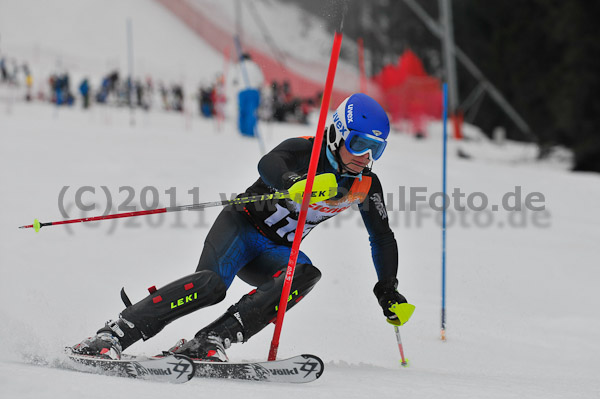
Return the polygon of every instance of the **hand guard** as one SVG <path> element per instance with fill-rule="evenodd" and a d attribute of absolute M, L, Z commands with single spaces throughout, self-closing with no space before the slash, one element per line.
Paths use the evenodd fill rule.
<path fill-rule="evenodd" d="M 382 280 L 377 283 L 374 288 L 373 291 L 378 300 L 379 303 L 383 310 L 384 315 L 386 316 L 390 324 L 399 325 L 403 324 L 408 320 L 401 321 L 398 319 L 398 315 L 389 308 L 396 304 L 406 304 L 407 302 L 406 298 L 397 291 L 398 280 L 395 277 Z"/>
<path fill-rule="evenodd" d="M 313 182 L 312 191 L 310 198 L 310 202 L 311 204 L 326 200 L 336 196 L 337 194 L 337 183 L 335 175 L 332 173 L 324 173 L 315 175 Z M 307 181 L 307 173 L 301 176 L 293 172 L 287 172 L 282 175 L 283 186 L 289 192 L 291 200 L 298 203 L 302 203 Z"/>

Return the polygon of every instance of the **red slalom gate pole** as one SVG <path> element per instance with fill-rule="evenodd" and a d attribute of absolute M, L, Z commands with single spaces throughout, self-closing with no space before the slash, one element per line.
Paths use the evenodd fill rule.
<path fill-rule="evenodd" d="M 274 334 L 271 342 L 268 360 L 272 361 L 276 360 L 279 344 L 280 335 L 289 297 L 301 241 L 310 200 L 310 194 L 312 191 L 313 183 L 319 159 L 323 138 L 324 131 L 335 75 L 338 60 L 342 41 L 342 32 L 335 32 L 333 46 L 321 105 L 320 114 L 309 166 L 305 191 L 297 225 L 280 300 L 278 310 Z"/>

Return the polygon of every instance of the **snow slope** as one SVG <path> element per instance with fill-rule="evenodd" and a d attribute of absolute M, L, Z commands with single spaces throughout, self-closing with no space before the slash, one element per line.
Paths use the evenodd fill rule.
<path fill-rule="evenodd" d="M 596 240 L 600 216 L 594 205 L 600 198 L 596 175 L 577 175 L 535 165 L 513 165 L 463 161 L 452 157 L 450 164 L 450 186 L 497 196 L 519 184 L 526 191 L 544 192 L 550 214 L 548 227 L 450 227 L 449 232 L 448 265 L 448 343 L 439 342 L 440 235 L 438 226 L 429 219 L 417 226 L 416 215 L 391 210 L 390 217 L 400 246 L 400 289 L 417 307 L 417 313 L 402 332 L 410 369 L 400 369 L 393 330 L 384 322 L 371 291 L 376 277 L 370 265 L 368 243 L 356 212 L 339 216 L 310 234 L 302 247 L 325 274 L 317 287 L 285 321 L 280 356 L 303 352 L 317 353 L 328 363 L 324 378 L 308 387 L 253 385 L 251 398 L 308 392 L 317 398 L 339 393 L 347 397 L 384 396 L 393 389 L 415 398 L 444 394 L 449 397 L 598 397 L 597 298 L 593 295 L 598 279 Z M 200 186 L 200 200 L 214 200 L 218 193 L 238 193 L 255 179 L 259 154 L 256 142 L 238 137 L 230 125 L 219 134 L 211 123 L 195 118 L 188 130 L 180 116 L 148 114 L 137 127 L 128 127 L 128 113 L 115 112 L 111 125 L 103 123 L 98 111 L 60 110 L 58 114 L 47 105 L 20 105 L 0 117 L 2 135 L 0 175 L 3 185 L 0 226 L 2 324 L 0 334 L 4 347 L 0 362 L 2 390 L 12 397 L 102 397 L 102 388 L 109 380 L 119 394 L 160 392 L 248 394 L 244 383 L 195 381 L 179 387 L 89 376 L 31 366 L 21 356 L 34 352 L 52 360 L 63 345 L 75 343 L 123 309 L 117 292 L 124 285 L 132 298 L 143 298 L 145 287 L 166 283 L 193 270 L 210 223 L 218 210 L 207 211 L 204 217 L 191 213 L 139 219 L 129 226 L 122 222 L 46 228 L 38 234 L 15 229 L 37 217 L 44 221 L 63 219 L 56 205 L 61 188 L 70 186 L 64 201 L 72 218 L 83 214 L 72 211 L 76 187 L 93 186 L 98 192 L 84 196 L 84 203 L 99 202 L 98 214 L 104 212 L 103 184 L 113 193 L 115 206 L 125 201 L 126 192 L 119 193 L 119 186 L 132 186 L 138 205 L 142 188 L 156 186 L 162 206 L 170 201 L 165 191 L 175 186 L 180 205 L 194 201 L 187 191 Z M 398 186 L 425 186 L 432 192 L 439 186 L 439 141 L 417 142 L 403 135 L 392 136 L 387 154 L 376 166 L 388 192 L 394 193 Z M 131 353 L 155 353 L 211 321 L 251 288 L 237 280 L 223 303 L 173 323 L 154 339 L 133 345 Z M 271 326 L 248 343 L 230 349 L 231 359 L 265 359 L 272 330 Z M 310 127 L 276 125 L 263 127 L 269 147 L 286 137 L 313 133 Z M 509 215 L 497 216 L 505 222 Z"/>
<path fill-rule="evenodd" d="M 5 104 L 0 94 L 0 304 L 0 343 L 0 391 L 2 398 L 86 398 L 163 396 L 272 398 L 308 396 L 318 398 L 406 397 L 411 398 L 600 398 L 599 331 L 597 284 L 600 280 L 598 238 L 600 223 L 600 176 L 570 173 L 553 165 L 522 161 L 528 149 L 513 144 L 495 150 L 494 157 L 477 156 L 477 144 L 469 144 L 472 161 L 456 157 L 457 143 L 450 143 L 449 192 L 458 187 L 465 193 L 485 192 L 492 204 L 500 204 L 502 195 L 520 186 L 523 193 L 542 192 L 547 212 L 451 212 L 448 234 L 448 343 L 439 341 L 441 232 L 434 211 L 424 206 L 417 212 L 399 211 L 401 188 L 424 187 L 429 196 L 441 188 L 441 146 L 439 124 L 429 125 L 428 140 L 418 141 L 401 134 L 392 135 L 386 154 L 375 166 L 388 194 L 388 210 L 400 251 L 400 291 L 418 307 L 412 321 L 400 330 L 411 367 L 401 370 L 393 329 L 385 323 L 371 290 L 376 281 L 366 235 L 357 212 L 342 214 L 312 232 L 302 245 L 324 277 L 306 299 L 285 318 L 279 357 L 305 352 L 319 354 L 327 364 L 322 379 L 304 386 L 199 380 L 176 386 L 75 373 L 32 365 L 26 357 L 33 353 L 52 361 L 63 347 L 85 338 L 123 308 L 118 293 L 123 285 L 132 299 L 144 298 L 146 286 L 161 286 L 194 270 L 205 236 L 219 209 L 65 227 L 45 227 L 40 233 L 16 228 L 38 218 L 42 221 L 61 220 L 60 202 L 72 218 L 83 215 L 74 204 L 77 189 L 88 185 L 97 191 L 83 193 L 83 203 L 99 205 L 89 216 L 104 213 L 107 199 L 102 187 L 111 193 L 113 208 L 124 204 L 129 190 L 135 193 L 132 203 L 140 209 L 143 191 L 151 203 L 153 186 L 162 206 L 169 205 L 175 193 L 178 205 L 211 200 L 243 191 L 257 176 L 258 146 L 255 140 L 240 137 L 230 122 L 219 131 L 212 121 L 156 112 L 136 114 L 136 125 L 130 126 L 126 110 L 95 108 L 86 113 L 78 109 L 57 109 L 45 104 Z M 129 352 L 152 354 L 169 347 L 180 337 L 190 337 L 251 288 L 236 280 L 224 301 L 173 323 L 152 340 L 132 346 Z M 19 15 L 26 14 L 45 22 L 44 3 L 2 1 L 0 7 L 2 50 L 18 49 L 36 29 L 34 20 L 18 39 L 4 32 L 5 27 L 17 32 Z M 163 33 L 198 49 L 198 57 L 217 66 L 223 62 L 183 29 L 177 33 L 176 23 L 153 2 L 136 2 L 153 21 L 174 22 Z M 270 326 L 246 344 L 233 346 L 229 351 L 231 360 L 266 359 L 272 331 Z M 260 126 L 268 148 L 286 138 L 314 134 L 316 122 L 307 127 L 276 124 Z M 71 35 L 69 44 L 84 58 L 85 35 Z M 89 2 L 96 15 L 86 23 L 108 18 L 96 2 Z M 197 69 L 197 79 L 213 71 Z M 169 51 L 157 42 L 154 51 Z M 48 43 L 56 39 L 47 31 Z M 68 185 L 62 202 L 59 194 Z"/>
<path fill-rule="evenodd" d="M 149 76 L 166 84 L 178 82 L 187 85 L 197 85 L 201 80 L 211 81 L 217 73 L 223 71 L 223 59 L 217 52 L 200 40 L 159 4 L 151 0 L 132 0 L 128 1 L 108 0 L 99 1 L 89 0 L 58 0 L 50 2 L 42 2 L 34 0 L 0 0 L 0 54 L 16 59 L 20 62 L 29 61 L 36 85 L 45 84 L 48 74 L 65 70 L 76 76 L 92 76 L 94 88 L 100 84 L 100 78 L 117 68 L 124 75 L 128 72 L 127 19 L 131 20 L 134 51 L 133 56 L 133 66 L 134 76 L 144 79 Z M 79 84 L 79 79 L 73 79 L 74 83 Z"/>

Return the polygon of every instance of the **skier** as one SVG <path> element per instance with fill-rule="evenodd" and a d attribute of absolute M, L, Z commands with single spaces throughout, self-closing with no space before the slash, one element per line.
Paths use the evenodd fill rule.
<path fill-rule="evenodd" d="M 208 361 L 228 361 L 225 351 L 232 343 L 245 342 L 275 319 L 301 204 L 288 199 L 224 207 L 209 232 L 195 273 L 175 281 L 157 290 L 152 286 L 149 296 L 133 305 L 122 290 L 121 294 L 126 306 L 116 321 L 110 321 L 93 336 L 71 348 L 74 353 L 119 358 L 122 351 L 140 339 L 149 339 L 174 320 L 196 310 L 222 301 L 235 276 L 257 288 L 244 296 L 215 321 L 202 329 L 189 341 L 181 340 L 169 351 Z M 336 197 L 310 205 L 303 236 L 320 223 L 357 204 L 370 237 L 373 260 L 378 279 L 373 290 L 385 316 L 392 322 L 398 317 L 388 308 L 395 303 L 405 303 L 406 299 L 397 290 L 398 246 L 389 225 L 381 184 L 376 174 L 371 171 L 370 163 L 382 157 L 389 132 L 389 121 L 383 108 L 366 94 L 356 93 L 344 100 L 333 115 L 333 122 L 326 131 L 317 173 L 335 173 L 339 191 Z M 258 165 L 260 177 L 243 195 L 263 194 L 286 189 L 296 182 L 302 180 L 308 169 L 314 138 L 293 138 L 284 141 L 261 159 Z M 293 308 L 314 286 L 322 275 L 305 253 L 299 252 L 288 308 Z"/>

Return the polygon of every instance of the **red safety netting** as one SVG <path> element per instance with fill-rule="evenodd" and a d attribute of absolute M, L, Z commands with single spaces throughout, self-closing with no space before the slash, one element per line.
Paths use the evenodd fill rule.
<path fill-rule="evenodd" d="M 424 122 L 428 119 L 440 119 L 442 111 L 442 97 L 441 84 L 439 80 L 427 74 L 420 59 L 411 51 L 407 49 L 399 58 L 397 65 L 386 65 L 374 79 L 381 87 L 386 108 L 391 117 L 392 123 L 398 123 L 407 120 L 411 122 L 414 133 L 424 133 Z"/>

